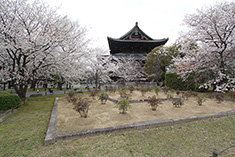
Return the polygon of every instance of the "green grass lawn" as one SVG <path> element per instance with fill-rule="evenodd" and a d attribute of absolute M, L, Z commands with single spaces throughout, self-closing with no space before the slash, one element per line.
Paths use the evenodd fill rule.
<path fill-rule="evenodd" d="M 13 89 L 8 89 L 4 90 L 0 89 L 0 94 L 10 94 L 10 92 L 16 91 Z"/>
<path fill-rule="evenodd" d="M 0 94 L 10 94 L 10 92 L 14 92 L 15 91 L 12 87 L 12 89 L 8 89 L 4 90 L 0 89 Z M 27 92 L 37 92 L 38 89 L 40 91 L 43 92 L 46 90 L 43 88 L 37 88 L 34 90 L 29 88 L 28 90 L 27 88 Z M 59 89 L 55 88 L 52 88 L 53 91 L 57 91 Z M 68 90 L 65 88 L 61 89 L 64 90 Z M 45 91 L 48 91 L 48 87 L 47 90 Z"/>
<path fill-rule="evenodd" d="M 210 156 L 214 150 L 219 152 L 226 148 L 235 144 L 235 115 L 222 118 L 212 119 L 201 121 L 175 125 L 166 127 L 136 130 L 125 131 L 108 134 L 86 137 L 70 139 L 71 140 L 58 141 L 54 144 L 46 145 L 43 144 L 49 121 L 54 99 L 57 96 L 65 96 L 63 95 L 52 95 L 42 97 L 28 98 L 27 105 L 22 106 L 14 113 L 7 117 L 7 119 L 0 124 L 0 156 L 201 156 Z M 231 153 L 230 156 L 234 156 L 235 148 L 233 148 L 223 154 Z"/>

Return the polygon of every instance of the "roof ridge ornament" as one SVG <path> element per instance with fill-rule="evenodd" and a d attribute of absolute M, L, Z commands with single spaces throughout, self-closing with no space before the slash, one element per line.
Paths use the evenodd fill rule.
<path fill-rule="evenodd" d="M 138 26 L 138 22 L 136 22 L 136 26 Z"/>

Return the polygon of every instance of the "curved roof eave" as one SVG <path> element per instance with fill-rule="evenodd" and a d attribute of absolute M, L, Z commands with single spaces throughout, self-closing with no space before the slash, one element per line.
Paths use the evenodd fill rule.
<path fill-rule="evenodd" d="M 156 42 L 166 42 L 170 39 L 168 38 L 159 39 L 145 40 L 125 40 L 114 38 L 108 37 L 108 40 L 110 40 L 118 42 L 136 42 L 136 43 L 140 42 L 144 42 L 148 43 L 153 42 L 153 43 Z"/>

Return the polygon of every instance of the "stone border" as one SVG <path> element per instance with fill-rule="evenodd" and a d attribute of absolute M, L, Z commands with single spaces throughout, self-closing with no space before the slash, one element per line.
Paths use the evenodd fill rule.
<path fill-rule="evenodd" d="M 54 103 L 52 111 L 51 116 L 49 123 L 48 128 L 45 139 L 44 143 L 47 144 L 52 143 L 56 141 L 56 130 L 57 114 L 57 104 L 59 99 L 60 98 L 56 97 Z"/>
<path fill-rule="evenodd" d="M 148 101 L 148 99 L 141 99 L 137 100 L 130 100 L 130 103 L 139 103 Z M 108 101 L 109 100 L 113 102 L 116 103 L 119 101 L 111 97 L 108 97 Z M 167 98 L 161 98 L 160 101 L 166 101 L 170 99 Z"/>
<path fill-rule="evenodd" d="M 11 114 L 18 109 L 20 105 L 15 106 L 14 108 L 6 110 L 1 113 L 0 114 L 0 123 L 4 121 L 6 118 L 4 118 Z"/>
<path fill-rule="evenodd" d="M 47 144 L 55 142 L 58 139 L 66 139 L 74 137 L 78 137 L 85 136 L 94 135 L 106 133 L 110 133 L 116 131 L 126 130 L 135 129 L 140 129 L 145 128 L 156 127 L 169 126 L 171 125 L 184 123 L 207 119 L 211 118 L 215 118 L 222 117 L 235 114 L 235 110 L 231 110 L 224 112 L 215 113 L 211 114 L 194 116 L 188 117 L 179 118 L 171 119 L 165 119 L 146 121 L 138 122 L 130 124 L 117 126 L 104 128 L 100 128 L 89 130 L 85 130 L 61 134 L 56 134 L 56 129 L 57 109 L 57 103 L 59 98 L 58 97 L 55 99 L 54 106 L 52 112 L 51 117 L 48 128 L 46 137 L 44 143 Z M 115 101 L 113 98 L 111 101 Z"/>
<path fill-rule="evenodd" d="M 0 123 L 3 122 L 5 117 L 13 113 L 13 111 L 14 110 L 11 109 L 7 110 L 4 112 L 0 114 Z"/>

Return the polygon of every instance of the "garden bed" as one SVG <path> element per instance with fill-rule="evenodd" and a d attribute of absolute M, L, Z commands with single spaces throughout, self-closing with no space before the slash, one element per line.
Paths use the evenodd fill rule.
<path fill-rule="evenodd" d="M 58 102 L 57 125 L 56 134 L 61 134 L 71 132 L 101 128 L 117 126 L 135 123 L 138 122 L 155 120 L 162 119 L 169 119 L 186 117 L 223 112 L 235 109 L 235 105 L 234 102 L 226 101 L 221 102 L 223 103 L 217 103 L 215 99 L 206 99 L 202 106 L 198 106 L 197 103 L 196 97 L 191 97 L 187 100 L 184 101 L 184 105 L 179 108 L 174 107 L 171 101 L 163 101 L 159 106 L 156 111 L 152 111 L 150 106 L 145 102 L 131 103 L 131 107 L 126 114 L 121 114 L 116 105 L 117 104 L 111 101 L 107 101 L 106 104 L 101 104 L 101 103 L 96 96 L 95 99 L 91 98 L 92 102 L 88 114 L 88 118 L 81 118 L 78 112 L 74 111 L 72 103 L 67 102 L 66 98 L 60 98 Z M 134 91 L 131 98 L 133 100 L 141 100 L 145 99 L 149 96 L 155 95 L 153 92 L 147 92 L 143 97 L 139 91 Z M 118 93 L 114 94 L 109 94 L 109 96 L 116 100 L 119 99 L 119 94 Z M 167 96 L 163 93 L 159 93 L 158 97 L 165 99 Z"/>

